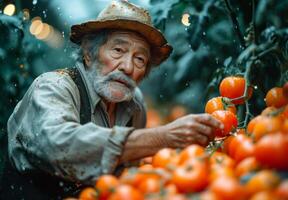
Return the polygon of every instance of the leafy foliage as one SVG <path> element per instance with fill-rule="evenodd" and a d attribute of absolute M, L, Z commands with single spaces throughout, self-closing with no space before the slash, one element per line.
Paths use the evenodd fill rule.
<path fill-rule="evenodd" d="M 250 111 L 254 115 L 260 112 L 265 104 L 264 100 L 264 95 L 272 86 L 281 85 L 287 80 L 287 19 L 287 12 L 285 11 L 288 1 L 271 0 L 249 1 L 237 1 L 219 0 L 197 1 L 196 0 L 188 1 L 181 0 L 176 3 L 173 1 L 167 1 L 167 4 L 171 5 L 167 11 L 168 15 L 165 19 L 163 15 L 154 13 L 158 27 L 162 29 L 168 37 L 168 41 L 175 47 L 172 58 L 161 66 L 156 73 L 152 73 L 149 80 L 142 85 L 144 89 L 154 93 L 155 100 L 165 106 L 172 104 L 184 104 L 193 112 L 203 112 L 204 105 L 203 104 L 207 99 L 218 95 L 218 86 L 220 82 L 225 76 L 232 75 L 237 75 L 246 76 L 249 84 L 257 88 L 250 102 L 253 106 Z M 190 25 L 186 28 L 181 23 L 181 18 L 184 13 L 190 13 L 189 19 Z M 154 4 L 153 10 L 162 9 L 156 7 L 161 5 Z M 158 85 L 151 90 L 149 85 Z M 163 80 L 159 85 L 159 75 Z M 246 109 L 239 109 L 243 111 Z"/>

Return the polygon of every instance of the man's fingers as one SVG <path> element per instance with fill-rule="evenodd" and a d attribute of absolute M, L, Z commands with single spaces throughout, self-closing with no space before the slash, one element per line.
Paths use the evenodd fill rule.
<path fill-rule="evenodd" d="M 223 129 L 224 127 L 224 126 L 220 121 L 213 117 L 209 114 L 200 114 L 195 117 L 196 121 L 200 122 L 201 123 L 205 124 L 209 126 L 211 126 L 215 128 L 219 128 Z"/>

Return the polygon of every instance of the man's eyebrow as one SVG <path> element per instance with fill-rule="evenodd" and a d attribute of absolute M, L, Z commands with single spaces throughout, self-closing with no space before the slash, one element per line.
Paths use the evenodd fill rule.
<path fill-rule="evenodd" d="M 118 38 L 117 38 L 113 40 L 113 44 L 117 45 L 120 44 L 128 44 L 130 43 L 126 41 Z"/>

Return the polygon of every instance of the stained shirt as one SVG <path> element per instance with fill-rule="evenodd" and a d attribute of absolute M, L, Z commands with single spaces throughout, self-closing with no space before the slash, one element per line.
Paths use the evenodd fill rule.
<path fill-rule="evenodd" d="M 7 127 L 8 131 L 8 148 L 9 158 L 12 164 L 19 172 L 23 174 L 39 170 L 42 170 L 52 175 L 56 175 L 65 179 L 87 184 L 94 184 L 97 179 L 100 175 L 109 173 L 113 174 L 118 166 L 119 158 L 122 152 L 128 136 L 134 129 L 143 128 L 146 123 L 145 107 L 142 94 L 137 87 L 134 97 L 131 101 L 118 103 L 116 107 L 116 115 L 115 126 L 110 126 L 107 111 L 104 103 L 94 90 L 91 84 L 88 80 L 83 64 L 78 63 L 76 66 L 79 70 L 88 94 L 91 110 L 91 122 L 83 125 L 80 124 L 80 99 L 79 90 L 71 78 L 68 73 L 57 71 L 45 73 L 36 78 L 20 102 L 18 103 L 8 121 Z M 127 127 L 127 123 L 132 119 L 132 127 Z"/>

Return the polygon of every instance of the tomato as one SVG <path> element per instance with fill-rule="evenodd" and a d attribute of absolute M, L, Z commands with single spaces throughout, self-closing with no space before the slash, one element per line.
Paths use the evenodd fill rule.
<path fill-rule="evenodd" d="M 277 187 L 274 191 L 274 193 L 277 198 L 277 199 L 282 200 L 288 199 L 288 179 L 287 179 L 283 181 L 282 181 Z"/>
<path fill-rule="evenodd" d="M 217 195 L 210 191 L 206 191 L 201 193 L 200 194 L 198 199 L 201 200 L 221 200 Z"/>
<path fill-rule="evenodd" d="M 88 188 L 83 189 L 80 194 L 79 196 L 79 200 L 95 200 L 99 199 L 97 197 L 97 193 L 95 189 L 91 187 L 86 187 Z"/>
<path fill-rule="evenodd" d="M 246 158 L 254 155 L 255 147 L 253 143 L 252 139 L 245 135 L 245 139 L 240 143 L 239 142 L 239 146 L 236 147 L 236 149 L 235 153 L 233 157 L 238 164 L 241 161 Z"/>
<path fill-rule="evenodd" d="M 260 138 L 269 133 L 271 133 L 276 132 L 281 130 L 282 126 L 282 121 L 281 117 L 277 116 L 264 116 L 263 118 L 259 119 L 259 120 L 255 125 L 252 131 L 252 139 L 253 137 L 254 141 L 258 141 Z"/>
<path fill-rule="evenodd" d="M 251 134 L 256 124 L 264 118 L 264 116 L 260 115 L 257 116 L 250 120 L 247 126 L 247 133 L 250 134 Z"/>
<path fill-rule="evenodd" d="M 138 187 L 141 183 L 141 182 L 148 178 L 159 178 L 160 180 L 161 176 L 160 175 L 156 173 L 156 170 L 152 165 L 146 164 L 144 165 L 143 165 L 137 169 L 130 168 L 130 170 L 128 170 L 128 169 L 123 172 L 120 177 L 120 182 L 126 184 L 133 185 L 131 186 Z"/>
<path fill-rule="evenodd" d="M 247 137 L 245 134 L 239 134 L 235 136 L 234 135 L 229 144 L 228 151 L 228 155 L 233 158 L 235 158 L 236 151 L 239 146 Z"/>
<path fill-rule="evenodd" d="M 262 191 L 260 192 L 259 192 L 253 195 L 250 199 L 251 200 L 275 200 L 275 198 L 274 194 L 270 191 Z M 279 198 L 278 200 L 280 200 Z"/>
<path fill-rule="evenodd" d="M 194 144 L 190 145 L 181 151 L 179 155 L 179 163 L 180 165 L 185 163 L 187 161 L 194 158 L 199 157 L 203 157 L 207 154 L 205 154 L 205 149 L 201 146 L 197 144 Z"/>
<path fill-rule="evenodd" d="M 233 168 L 220 166 L 218 165 L 219 166 L 215 165 L 217 166 L 211 166 L 209 177 L 209 181 L 210 183 L 218 179 L 218 178 L 225 177 L 236 178 L 235 173 Z"/>
<path fill-rule="evenodd" d="M 185 163 L 185 165 L 182 165 L 176 168 L 172 175 L 172 183 L 175 184 L 179 192 L 187 193 L 192 192 L 198 192 L 204 189 L 208 184 L 208 175 L 209 177 L 208 167 L 206 161 L 203 161 L 203 159 L 193 159 Z"/>
<path fill-rule="evenodd" d="M 238 122 L 237 118 L 235 114 L 229 111 L 221 110 L 217 110 L 212 113 L 212 116 L 218 120 L 223 123 L 224 127 L 223 129 L 217 128 L 214 131 L 215 136 L 219 137 L 223 137 L 227 135 L 232 131 L 237 128 L 238 124 Z"/>
<path fill-rule="evenodd" d="M 246 194 L 244 188 L 237 180 L 237 179 L 225 176 L 226 177 L 221 177 L 213 181 L 210 185 L 210 190 L 214 193 L 222 200 L 243 200 L 247 199 L 246 196 Z"/>
<path fill-rule="evenodd" d="M 283 94 L 283 89 L 279 87 L 275 87 L 271 89 L 270 89 L 267 93 L 265 98 L 267 107 L 269 106 L 273 106 L 277 108 L 284 106 L 288 103 L 288 98 L 286 98 Z"/>
<path fill-rule="evenodd" d="M 225 103 L 223 97 L 215 97 L 211 99 L 206 103 L 205 110 L 205 112 L 211 114 L 215 111 L 218 110 L 228 110 L 235 114 L 236 114 L 236 109 L 235 105 L 231 104 Z"/>
<path fill-rule="evenodd" d="M 95 187 L 99 193 L 99 200 L 106 200 L 113 190 L 119 185 L 119 181 L 115 176 L 111 175 L 104 175 L 100 176 L 96 183 Z"/>
<path fill-rule="evenodd" d="M 255 156 L 258 162 L 266 166 L 272 167 L 278 169 L 288 170 L 288 161 L 287 157 L 288 147 L 288 135 L 280 132 L 272 134 L 268 135 L 267 135 L 260 139 L 255 145 Z"/>
<path fill-rule="evenodd" d="M 116 188 L 115 192 L 113 192 L 108 199 L 109 200 L 144 200 L 144 196 L 136 189 L 129 185 L 127 185 L 123 184 L 125 185 L 121 185 Z"/>
<path fill-rule="evenodd" d="M 160 150 L 152 157 L 152 163 L 153 167 L 168 168 L 175 168 L 177 164 L 179 159 L 178 154 L 175 149 L 168 148 L 164 148 Z"/>
<path fill-rule="evenodd" d="M 253 172 L 259 169 L 260 168 L 260 164 L 259 163 L 256 159 L 255 157 L 248 157 L 244 159 L 240 162 L 238 164 L 235 169 L 235 173 L 237 177 L 240 177 L 252 172 Z"/>
<path fill-rule="evenodd" d="M 283 96 L 287 98 L 288 98 L 288 82 L 287 82 L 283 85 L 282 89 L 283 87 Z"/>
<path fill-rule="evenodd" d="M 149 128 L 156 127 L 162 124 L 162 119 L 159 113 L 155 110 L 151 108 L 149 110 L 148 108 L 147 115 L 147 119 L 146 128 Z"/>
<path fill-rule="evenodd" d="M 253 176 L 252 176 L 246 184 L 245 187 L 249 195 L 252 195 L 258 192 L 264 191 L 267 190 L 271 190 L 277 187 L 277 186 L 280 182 L 280 178 L 278 177 L 276 173 L 275 173 L 271 170 L 263 170 L 258 172 Z"/>
<path fill-rule="evenodd" d="M 140 191 L 144 194 L 155 193 L 160 192 L 161 186 L 161 180 L 157 178 L 148 178 L 144 180 L 143 180 L 138 187 L 139 191 Z"/>
<path fill-rule="evenodd" d="M 188 113 L 186 108 L 184 106 L 178 105 L 176 106 L 175 106 L 172 108 L 170 113 L 168 117 L 168 121 L 170 121 L 170 122 L 175 120 L 187 114 Z"/>
<path fill-rule="evenodd" d="M 224 78 L 221 82 L 219 87 L 220 95 L 228 98 L 233 99 L 241 97 L 244 95 L 245 87 L 246 80 L 242 77 L 229 76 L 229 77 Z M 243 99 L 238 99 L 240 100 L 235 100 L 231 102 L 237 105 L 238 104 L 242 104 L 246 101 Z M 252 87 L 249 87 L 248 90 L 248 97 L 249 99 L 252 95 L 253 91 Z"/>
<path fill-rule="evenodd" d="M 211 156 L 209 160 L 211 168 L 212 167 L 216 165 L 223 167 L 225 167 L 234 168 L 235 164 L 235 161 L 227 155 L 223 153 L 219 152 L 214 152 Z"/>

